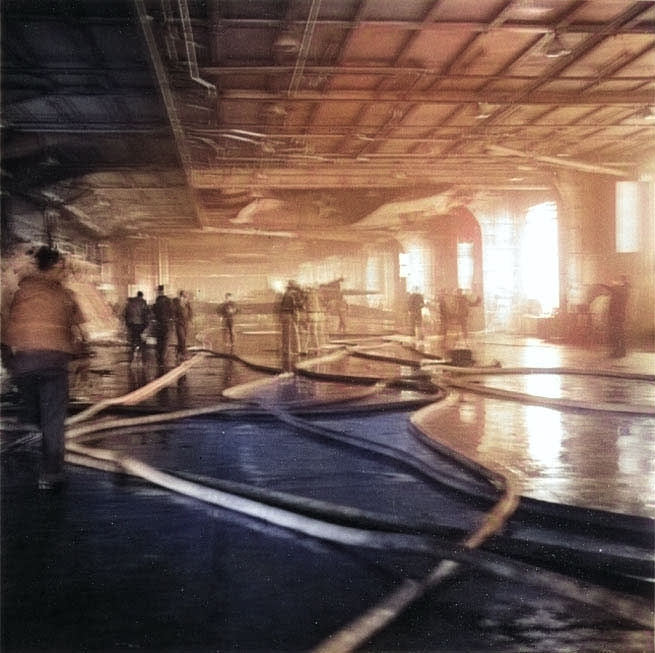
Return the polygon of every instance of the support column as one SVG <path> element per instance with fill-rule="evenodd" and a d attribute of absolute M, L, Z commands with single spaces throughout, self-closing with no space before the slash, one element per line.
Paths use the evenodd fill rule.
<path fill-rule="evenodd" d="M 170 286 L 169 259 L 169 244 L 167 239 L 163 238 L 157 238 L 157 254 L 158 284 L 162 284 L 166 286 Z"/>

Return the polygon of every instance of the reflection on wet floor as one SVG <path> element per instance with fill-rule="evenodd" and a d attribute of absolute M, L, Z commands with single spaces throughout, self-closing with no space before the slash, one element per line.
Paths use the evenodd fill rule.
<path fill-rule="evenodd" d="M 141 405 L 145 408 L 156 406 L 172 410 L 194 406 L 211 405 L 220 400 L 221 392 L 227 388 L 270 376 L 228 356 L 214 356 L 208 355 L 186 375 L 182 376 L 172 385 L 164 389 L 154 398 L 148 398 Z M 121 347 L 102 347 L 98 349 L 84 380 L 73 377 L 71 385 L 71 400 L 73 405 L 92 404 L 108 398 L 119 397 L 139 389 L 161 377 L 165 373 L 171 370 L 171 367 L 161 368 L 149 357 L 144 363 L 128 364 Z"/>
<path fill-rule="evenodd" d="M 655 359 L 652 354 L 635 355 L 634 374 L 623 361 L 619 369 L 614 365 L 603 367 L 598 374 L 550 373 L 502 374 L 502 368 L 491 368 L 488 375 L 466 376 L 466 382 L 479 384 L 481 388 L 497 388 L 522 394 L 519 401 L 503 400 L 464 392 L 455 406 L 444 408 L 440 403 L 424 409 L 414 423 L 424 432 L 483 465 L 513 472 L 524 495 L 538 500 L 649 517 L 653 517 L 655 506 L 652 490 L 655 485 L 655 378 L 642 371 Z M 351 376 L 358 379 L 406 377 L 416 374 L 422 359 L 402 342 L 382 342 L 377 349 L 370 343 L 350 350 L 353 354 L 307 363 L 306 367 L 316 374 Z M 491 346 L 485 343 L 480 349 L 487 355 L 499 354 L 491 360 L 497 362 L 507 350 L 512 358 L 530 362 L 530 367 L 554 367 L 573 370 L 574 363 L 584 372 L 589 372 L 588 364 L 597 362 L 598 352 L 573 351 L 561 346 L 551 347 L 538 343 L 533 347 Z M 531 404 L 526 396 L 578 400 L 592 405 L 621 404 L 634 408 L 636 414 L 545 407 Z M 447 367 L 428 362 L 436 383 L 449 383 L 440 374 L 450 374 Z M 637 414 L 644 408 L 652 414 Z M 368 357 L 358 356 L 363 351 Z"/>
<path fill-rule="evenodd" d="M 467 381 L 476 383 L 485 388 L 497 388 L 514 392 L 531 394 L 536 397 L 563 398 L 589 403 L 621 403 L 634 406 L 655 407 L 655 381 L 643 378 L 622 378 L 598 374 L 593 376 L 570 374 L 528 373 L 526 374 L 495 374 L 468 377 Z"/>
<path fill-rule="evenodd" d="M 419 429 L 488 468 L 511 472 L 517 480 L 522 494 L 542 501 L 650 517 L 654 515 L 655 505 L 652 489 L 655 485 L 655 443 L 653 436 L 655 421 L 654 417 L 560 410 L 468 394 L 464 394 L 454 406 L 430 406 L 414 418 Z"/>

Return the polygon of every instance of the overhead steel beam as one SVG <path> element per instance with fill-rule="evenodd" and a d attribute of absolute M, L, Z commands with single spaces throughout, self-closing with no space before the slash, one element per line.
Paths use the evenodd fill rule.
<path fill-rule="evenodd" d="M 42 121 L 35 118 L 31 121 L 26 120 L 22 121 L 11 121 L 11 129 L 17 132 L 36 133 L 79 134 L 85 134 L 89 133 L 98 134 L 132 134 L 155 135 L 170 135 L 170 130 L 167 124 L 159 127 L 155 126 L 139 126 L 132 124 L 116 123 L 88 124 L 84 124 L 79 121 L 74 124 L 51 123 Z"/>
<path fill-rule="evenodd" d="M 196 54 L 195 44 L 187 0 L 178 0 L 178 6 L 183 28 L 183 32 L 190 78 L 195 82 L 204 87 L 210 95 L 215 97 L 216 93 L 216 86 L 200 77 Z"/>
<path fill-rule="evenodd" d="M 486 147 L 490 154 L 507 157 L 517 157 L 524 158 L 560 167 L 565 167 L 581 171 L 614 176 L 626 178 L 630 176 L 627 172 L 608 167 L 590 164 L 583 162 L 560 158 L 541 155 L 527 152 L 523 152 L 509 148 L 493 145 Z"/>
<path fill-rule="evenodd" d="M 152 28 L 152 19 L 147 13 L 144 0 L 134 0 L 137 12 L 159 87 L 181 160 L 184 167 L 188 166 L 191 161 L 191 156 L 187 146 L 183 127 L 176 108 L 175 99 L 169 81 L 167 72 L 158 49 L 155 37 Z"/>
<path fill-rule="evenodd" d="M 489 74 L 459 73 L 443 74 L 441 69 L 403 66 L 367 66 L 345 63 L 341 65 L 307 65 L 304 70 L 306 74 L 331 76 L 338 75 L 380 76 L 399 75 L 421 75 L 436 81 L 463 82 L 495 82 L 506 81 L 516 83 L 533 81 L 534 76 L 498 73 Z M 294 68 L 290 66 L 252 65 L 245 64 L 241 66 L 203 66 L 200 71 L 207 76 L 266 75 L 291 75 Z M 621 76 L 620 81 L 628 83 L 653 82 L 653 76 L 644 75 L 642 76 Z M 577 75 L 566 76 L 567 81 L 576 82 L 590 82 L 598 80 L 598 75 Z M 635 57 L 641 56 L 655 46 L 650 45 Z M 623 67 L 623 63 L 617 69 Z"/>
<path fill-rule="evenodd" d="M 443 20 L 430 22 L 390 20 L 340 20 L 320 19 L 316 21 L 317 26 L 347 30 L 357 28 L 361 29 L 372 28 L 388 28 L 436 32 L 442 31 L 475 32 L 501 31 L 534 34 L 546 34 L 554 31 L 551 23 L 523 21 L 506 21 L 492 26 L 489 22 L 479 21 L 469 21 Z M 283 21 L 286 27 L 304 27 L 304 21 L 287 21 L 251 18 L 221 18 L 221 27 L 228 29 L 244 29 L 279 28 Z M 647 19 L 626 25 L 613 27 L 613 34 L 635 34 L 652 35 L 655 31 L 655 21 Z M 606 28 L 606 23 L 584 22 L 572 22 L 566 25 L 566 31 L 571 33 L 592 34 Z M 643 12 L 651 2 L 644 1 L 633 3 L 644 7 Z"/>
<path fill-rule="evenodd" d="M 152 28 L 152 19 L 147 13 L 144 0 L 135 0 L 135 5 L 144 36 L 166 110 L 182 165 L 188 180 L 190 176 L 190 169 L 192 158 L 187 142 L 183 127 L 176 108 L 175 100 L 164 64 L 160 55 Z M 192 200 L 194 204 L 194 211 L 198 225 L 202 227 L 202 220 L 198 205 L 192 189 L 191 190 Z"/>
<path fill-rule="evenodd" d="M 369 164 L 365 167 L 354 165 L 335 166 L 331 165 L 313 166 L 300 169 L 291 169 L 282 167 L 263 169 L 198 169 L 191 172 L 191 183 L 195 189 L 243 189 L 264 188 L 281 190 L 290 189 L 309 191 L 319 189 L 350 188 L 387 188 L 406 190 L 408 186 L 440 186 L 446 183 L 480 187 L 502 186 L 509 187 L 518 186 L 541 190 L 551 187 L 548 174 L 524 172 L 518 175 L 514 167 L 504 166 L 495 170 L 487 159 L 487 165 L 438 168 L 431 174 L 430 165 L 416 166 L 401 164 L 382 166 Z"/>
<path fill-rule="evenodd" d="M 547 92 L 536 92 L 525 94 L 517 101 L 514 91 L 484 91 L 486 92 L 441 90 L 437 93 L 412 92 L 408 97 L 399 98 L 398 92 L 388 91 L 344 90 L 320 91 L 305 90 L 294 93 L 293 102 L 318 102 L 322 103 L 337 102 L 396 103 L 400 101 L 407 103 L 420 103 L 426 105 L 442 105 L 468 103 L 475 104 L 480 102 L 503 105 L 557 105 L 580 106 L 590 105 L 624 106 L 631 107 L 652 104 L 655 100 L 652 91 L 628 91 L 584 93 L 574 92 L 568 94 Z M 289 101 L 287 94 L 245 89 L 226 89 L 220 92 L 221 101 L 254 101 L 264 103 Z M 653 82 L 651 78 L 639 80 Z"/>

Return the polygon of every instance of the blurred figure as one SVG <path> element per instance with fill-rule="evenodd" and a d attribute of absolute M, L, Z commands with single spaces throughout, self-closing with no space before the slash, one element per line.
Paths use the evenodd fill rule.
<path fill-rule="evenodd" d="M 420 292 L 418 287 L 415 287 L 409 296 L 408 301 L 408 308 L 410 327 L 410 331 L 411 337 L 422 341 L 424 337 L 422 315 L 423 308 L 425 305 L 424 297 Z"/>
<path fill-rule="evenodd" d="M 227 357 L 222 361 L 223 367 L 222 383 L 221 390 L 229 388 L 233 385 L 234 365 L 234 359 L 231 357 Z"/>
<path fill-rule="evenodd" d="M 5 334 L 5 343 L 11 350 L 10 368 L 25 405 L 27 421 L 36 425 L 42 433 L 42 460 L 38 486 L 42 490 L 57 490 L 65 483 L 64 467 L 65 444 L 64 437 L 64 426 L 69 396 L 69 363 L 86 343 L 86 336 L 81 324 L 85 321 L 73 292 L 64 286 L 66 271 L 63 259 L 57 250 L 43 245 L 36 253 L 37 270 L 21 280 L 11 303 Z"/>
<path fill-rule="evenodd" d="M 229 346 L 232 350 L 235 344 L 234 323 L 234 319 L 239 310 L 237 305 L 232 298 L 232 293 L 226 293 L 224 302 L 219 305 L 217 312 L 221 317 L 222 323 L 223 342 L 225 346 Z"/>
<path fill-rule="evenodd" d="M 186 358 L 186 344 L 187 336 L 193 317 L 193 312 L 187 291 L 180 290 L 178 296 L 172 300 L 172 316 L 177 340 L 176 351 L 176 363 L 183 362 Z"/>
<path fill-rule="evenodd" d="M 128 366 L 128 374 L 127 378 L 128 390 L 130 392 L 137 390 L 147 384 L 148 380 L 146 374 L 146 367 L 142 365 L 137 366 Z"/>
<path fill-rule="evenodd" d="M 11 358 L 11 348 L 5 344 L 4 331 L 8 323 L 9 311 L 13 297 L 18 288 L 18 284 L 24 277 L 35 273 L 37 269 L 35 256 L 36 248 L 26 245 L 10 256 L 3 256 L 0 261 L 1 269 L 0 277 L 2 280 L 0 306 L 0 326 L 3 331 L 1 350 L 2 356 L 1 360 L 4 367 L 9 370 Z"/>
<path fill-rule="evenodd" d="M 439 334 L 442 338 L 442 345 L 445 350 L 447 346 L 448 325 L 451 318 L 446 289 L 441 289 L 437 298 L 437 305 L 439 317 Z"/>
<path fill-rule="evenodd" d="M 625 331 L 625 325 L 630 286 L 627 275 L 621 275 L 619 279 L 614 281 L 609 284 L 600 284 L 609 296 L 607 311 L 608 338 L 610 350 L 610 356 L 614 358 L 621 358 L 626 355 L 627 351 Z"/>
<path fill-rule="evenodd" d="M 341 277 L 340 278 L 320 285 L 319 291 L 323 305 L 326 307 L 327 311 L 330 315 L 336 315 L 338 320 L 337 327 L 338 332 L 342 335 L 346 333 L 346 319 L 349 308 L 344 296 L 341 286 L 345 278 Z"/>
<path fill-rule="evenodd" d="M 157 290 L 158 294 L 152 309 L 152 313 L 155 320 L 156 354 L 157 363 L 161 368 L 165 365 L 172 318 L 173 318 L 172 303 L 169 297 L 166 296 L 164 285 L 159 285 Z"/>
<path fill-rule="evenodd" d="M 286 289 L 279 303 L 278 309 L 281 329 L 281 349 L 283 365 L 287 370 L 290 363 L 290 357 L 299 353 L 300 349 L 300 342 L 298 326 L 299 315 L 302 310 L 302 300 L 299 287 L 295 281 L 290 280 L 287 285 Z"/>
<path fill-rule="evenodd" d="M 126 325 L 129 351 L 128 354 L 128 361 L 132 362 L 135 357 L 142 352 L 142 335 L 148 324 L 149 318 L 149 309 L 147 303 L 144 298 L 142 291 L 138 291 L 135 297 L 129 297 L 123 313 L 123 318 Z M 141 354 L 141 361 L 143 357 Z"/>
<path fill-rule="evenodd" d="M 301 355 L 307 355 L 307 350 L 306 346 L 309 341 L 309 317 L 307 307 L 307 303 L 308 299 L 307 290 L 299 286 L 296 286 L 297 298 L 297 307 L 295 313 L 295 321 L 298 334 L 298 353 Z"/>
<path fill-rule="evenodd" d="M 455 316 L 459 331 L 459 336 L 463 343 L 467 345 L 469 332 L 468 329 L 470 313 L 470 307 L 475 303 L 469 299 L 464 290 L 458 288 L 455 292 L 455 300 L 454 304 L 455 312 Z"/>
<path fill-rule="evenodd" d="M 322 333 L 324 316 L 319 293 L 317 288 L 313 286 L 307 289 L 306 294 L 307 330 L 307 335 L 306 350 L 310 353 L 317 353 L 321 350 L 323 334 Z"/>
<path fill-rule="evenodd" d="M 338 324 L 337 326 L 339 334 L 345 335 L 347 327 L 346 324 L 346 317 L 349 310 L 349 306 L 342 293 L 336 301 L 335 306 L 337 314 L 338 320 Z"/>

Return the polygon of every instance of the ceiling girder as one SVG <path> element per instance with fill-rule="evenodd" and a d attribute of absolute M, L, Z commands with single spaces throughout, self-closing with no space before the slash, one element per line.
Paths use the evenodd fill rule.
<path fill-rule="evenodd" d="M 411 3 L 370 0 L 292 0 L 270 3 L 268 17 L 253 17 L 254 8 L 268 3 L 239 0 L 116 0 L 112 3 L 81 3 L 77 0 L 37 3 L 9 0 L 3 6 L 3 172 L 30 180 L 41 200 L 55 182 L 89 185 L 91 192 L 68 213 L 98 223 L 101 233 L 109 224 L 140 233 L 206 232 L 228 228 L 237 213 L 259 197 L 286 202 L 298 210 L 293 219 L 283 215 L 276 227 L 271 211 L 253 217 L 273 233 L 295 233 L 310 202 L 324 195 L 339 198 L 324 226 L 346 225 L 356 202 L 363 212 L 378 200 L 392 205 L 396 198 L 452 189 L 466 196 L 480 192 L 551 192 L 558 172 L 575 171 L 630 179 L 655 153 L 655 80 L 652 74 L 655 46 L 655 4 L 638 0 L 500 0 L 486 3 L 433 0 Z M 544 49 L 556 32 L 565 39 L 569 54 L 551 59 Z M 274 49 L 277 38 L 290 35 L 298 41 L 282 54 Z M 109 17 L 108 4 L 123 14 Z"/>
<path fill-rule="evenodd" d="M 412 93 L 411 98 L 401 98 L 395 92 L 359 91 L 331 91 L 323 92 L 306 90 L 295 92 L 294 102 L 344 102 L 393 103 L 401 101 L 433 105 L 444 105 L 465 103 L 474 104 L 481 102 L 493 104 L 509 104 L 516 105 L 517 101 L 508 93 L 499 91 L 479 93 L 475 91 L 440 91 L 436 94 L 417 92 Z M 633 91 L 628 90 L 613 92 L 598 92 L 572 95 L 561 93 L 535 92 L 521 99 L 520 104 L 551 105 L 592 105 L 597 104 L 610 106 L 615 105 L 631 107 L 652 103 L 655 99 L 653 91 L 645 90 Z M 244 89 L 229 89 L 220 93 L 220 101 L 235 101 L 282 102 L 287 98 L 286 94 Z M 638 78 L 635 83 L 653 83 L 653 79 Z"/>
<path fill-rule="evenodd" d="M 490 28 L 489 23 L 484 21 L 440 20 L 436 22 L 358 19 L 354 20 L 335 20 L 320 18 L 316 22 L 317 26 L 348 30 L 356 28 L 394 28 L 411 31 L 477 32 L 486 34 L 491 28 L 495 31 L 516 32 L 531 34 L 545 34 L 553 32 L 557 25 L 533 21 L 504 21 Z M 305 21 L 272 20 L 252 18 L 221 18 L 220 23 L 223 28 L 275 28 L 283 25 L 288 28 L 304 27 Z M 612 26 L 611 34 L 635 34 L 652 35 L 655 25 L 655 21 L 651 20 L 635 21 Z M 608 24 L 590 21 L 568 23 L 565 28 L 568 33 L 593 34 L 605 29 Z M 648 1 L 629 3 L 642 6 L 636 11 L 635 18 L 653 7 L 652 3 Z"/>
<path fill-rule="evenodd" d="M 231 191 L 256 188 L 281 189 L 303 190 L 307 188 L 307 179 L 312 178 L 312 189 L 357 188 L 396 188 L 400 191 L 416 186 L 445 183 L 463 185 L 487 186 L 501 185 L 506 187 L 511 183 L 506 164 L 495 168 L 487 157 L 484 181 L 480 176 L 480 172 L 464 162 L 456 167 L 451 164 L 425 161 L 410 171 L 403 161 L 401 168 L 397 162 L 364 167 L 360 165 L 340 165 L 336 168 L 327 164 L 295 169 L 284 168 L 248 169 L 205 170 L 197 169 L 190 172 L 191 185 L 196 189 L 211 189 L 222 188 Z M 535 176 L 531 182 L 529 171 L 523 171 L 521 175 L 531 187 L 546 188 L 543 175 Z"/>

